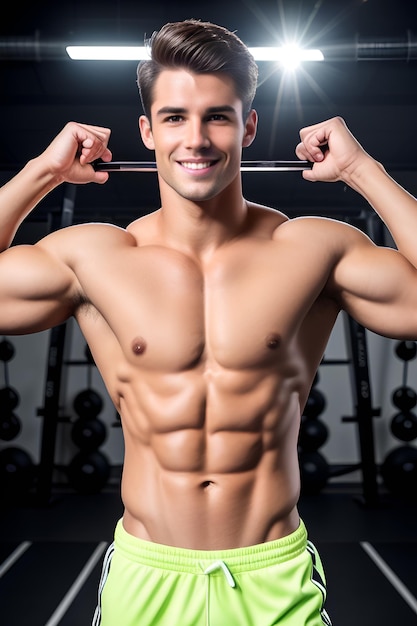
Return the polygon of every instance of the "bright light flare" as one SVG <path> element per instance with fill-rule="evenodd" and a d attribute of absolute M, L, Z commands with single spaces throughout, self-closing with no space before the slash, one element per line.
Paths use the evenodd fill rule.
<path fill-rule="evenodd" d="M 287 69 L 294 69 L 299 66 L 302 62 L 320 61 L 324 61 L 324 56 L 321 50 L 317 49 L 304 49 L 295 44 L 289 44 L 279 47 L 267 47 L 249 48 L 256 61 L 269 61 L 278 63 L 282 65 Z"/>

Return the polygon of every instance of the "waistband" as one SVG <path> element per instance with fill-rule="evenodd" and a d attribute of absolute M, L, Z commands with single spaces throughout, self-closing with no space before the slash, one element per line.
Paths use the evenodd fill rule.
<path fill-rule="evenodd" d="M 251 571 L 290 560 L 300 555 L 307 549 L 307 531 L 302 519 L 298 528 L 292 534 L 276 540 L 241 548 L 221 550 L 196 550 L 169 546 L 140 539 L 126 532 L 120 519 L 115 528 L 114 542 L 116 549 L 128 559 L 151 567 L 194 574 L 199 573 L 215 561 L 223 561 L 236 573 L 246 571 Z"/>

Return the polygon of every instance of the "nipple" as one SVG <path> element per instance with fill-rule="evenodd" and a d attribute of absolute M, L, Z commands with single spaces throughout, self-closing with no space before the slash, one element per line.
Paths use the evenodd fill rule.
<path fill-rule="evenodd" d="M 272 333 L 267 336 L 266 340 L 266 344 L 268 348 L 272 350 L 276 350 L 279 346 L 281 341 L 281 339 L 279 335 L 275 333 Z"/>
<path fill-rule="evenodd" d="M 143 354 L 146 350 L 146 342 L 142 337 L 138 337 L 133 340 L 132 345 L 132 350 L 134 354 L 138 355 Z"/>

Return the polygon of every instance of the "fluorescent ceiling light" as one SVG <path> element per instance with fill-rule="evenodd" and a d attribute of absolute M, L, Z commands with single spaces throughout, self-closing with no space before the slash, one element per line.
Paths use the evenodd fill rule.
<path fill-rule="evenodd" d="M 66 51 L 72 60 L 114 60 L 118 61 L 129 60 L 136 61 L 150 58 L 146 47 L 130 46 L 67 46 Z"/>
<path fill-rule="evenodd" d="M 148 47 L 130 46 L 67 46 L 66 50 L 71 59 L 76 60 L 97 60 L 134 61 L 145 60 L 149 58 Z M 284 46 L 282 47 L 251 47 L 249 50 L 257 61 L 279 62 L 287 64 L 288 60 L 294 60 L 291 64 L 307 61 L 324 61 L 323 53 L 318 49 L 302 49 L 295 46 Z"/>

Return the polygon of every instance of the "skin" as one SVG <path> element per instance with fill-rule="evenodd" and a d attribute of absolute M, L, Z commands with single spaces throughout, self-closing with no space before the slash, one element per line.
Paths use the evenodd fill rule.
<path fill-rule="evenodd" d="M 338 313 L 344 309 L 372 331 L 395 338 L 417 338 L 417 257 L 414 234 L 417 230 L 417 204 L 358 143 L 339 117 L 301 130 L 296 155 L 314 162 L 314 167 L 302 174 L 306 180 L 343 181 L 365 197 L 389 227 L 399 250 L 377 248 L 364 234 L 344 223 L 317 217 L 290 220 L 280 212 L 244 200 L 239 167 L 243 148 L 250 145 L 256 135 L 257 117 L 254 110 L 242 121 L 242 105 L 229 78 L 221 75 L 195 75 L 184 70 L 164 70 L 157 81 L 150 119 L 140 117 L 139 126 L 143 142 L 156 156 L 162 208 L 133 222 L 126 230 L 106 224 L 77 225 L 52 233 L 35 245 L 8 248 L 18 225 L 43 196 L 64 181 L 105 183 L 109 174 L 95 172 L 89 163 L 99 157 L 110 161 L 109 130 L 70 122 L 42 154 L 28 163 L 0 192 L 3 252 L 0 256 L 0 333 L 21 334 L 48 328 L 74 315 L 78 322 L 121 418 L 125 442 L 125 458 L 122 485 L 125 530 L 145 540 L 194 549 L 226 549 L 260 543 L 287 535 L 299 526 L 297 506 L 300 486 L 297 451 L 300 416 Z"/>

